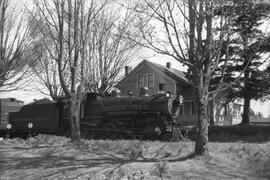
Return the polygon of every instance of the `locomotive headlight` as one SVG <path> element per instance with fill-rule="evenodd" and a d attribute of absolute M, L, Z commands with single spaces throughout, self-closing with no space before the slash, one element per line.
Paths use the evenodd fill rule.
<path fill-rule="evenodd" d="M 166 93 L 166 97 L 169 98 L 171 97 L 171 94 L 168 90 Z"/>
<path fill-rule="evenodd" d="M 6 127 L 9 131 L 12 127 L 12 126 L 9 122 L 6 126 Z"/>
<path fill-rule="evenodd" d="M 128 92 L 129 97 L 130 96 L 134 95 L 133 94 L 133 93 L 130 89 Z"/>
<path fill-rule="evenodd" d="M 162 134 L 161 133 L 161 129 L 159 127 L 155 127 L 155 133 L 158 135 Z"/>
<path fill-rule="evenodd" d="M 33 128 L 33 123 L 29 122 L 31 123 L 28 123 L 28 128 L 31 129 Z"/>
<path fill-rule="evenodd" d="M 179 104 L 182 105 L 183 103 L 184 98 L 183 97 L 182 95 L 179 95 Z"/>

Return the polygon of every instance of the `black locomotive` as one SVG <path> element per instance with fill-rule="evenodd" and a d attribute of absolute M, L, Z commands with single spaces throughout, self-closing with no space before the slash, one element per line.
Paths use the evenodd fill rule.
<path fill-rule="evenodd" d="M 169 93 L 165 94 L 160 94 L 152 96 L 143 95 L 139 97 L 133 96 L 122 96 L 116 95 L 112 97 L 104 97 L 95 93 L 88 93 L 85 96 L 81 106 L 80 122 L 82 136 L 89 138 L 108 138 L 112 139 L 123 138 L 155 138 L 170 134 L 172 130 L 172 126 L 174 119 L 174 115 L 179 105 L 177 97 L 171 97 Z M 46 102 L 38 101 L 34 103 L 23 106 L 19 112 L 14 113 L 10 113 L 9 120 L 12 127 L 10 130 L 6 130 L 9 134 L 42 133 L 51 133 L 62 134 L 68 131 L 67 112 L 65 108 L 65 100 L 61 99 L 56 102 Z"/>
<path fill-rule="evenodd" d="M 131 96 L 121 97 L 115 96 L 117 97 L 104 98 L 96 94 L 88 94 L 86 97 L 86 101 L 83 109 L 86 110 L 82 113 L 81 122 L 81 128 L 82 134 L 95 138 L 99 137 L 112 138 L 118 138 L 133 137 L 135 136 L 149 138 L 157 137 L 163 135 L 167 132 L 171 132 L 172 128 L 173 118 L 172 113 L 173 106 L 173 102 L 174 98 L 165 96 L 165 94 L 153 96 L 147 96 L 135 97 Z"/>

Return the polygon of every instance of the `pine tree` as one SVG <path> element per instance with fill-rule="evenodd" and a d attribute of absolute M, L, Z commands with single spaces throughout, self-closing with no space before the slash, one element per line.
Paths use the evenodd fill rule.
<path fill-rule="evenodd" d="M 223 80 L 229 87 L 228 98 L 231 99 L 240 98 L 244 99 L 244 108 L 241 125 L 245 125 L 249 124 L 250 101 L 253 99 L 258 99 L 264 96 L 270 84 L 266 80 L 265 73 L 261 68 L 265 61 L 264 58 L 265 54 L 270 51 L 270 47 L 268 38 L 260 28 L 263 23 L 269 17 L 269 7 L 255 4 L 250 0 L 233 0 L 230 4 L 223 8 L 223 13 L 226 13 L 231 19 L 231 24 L 230 28 L 231 34 L 227 41 L 224 41 L 224 51 L 229 51 L 229 57 L 224 58 L 220 63 L 221 65 L 219 71 L 223 71 Z M 215 80 L 216 81 L 222 77 L 220 77 Z"/>

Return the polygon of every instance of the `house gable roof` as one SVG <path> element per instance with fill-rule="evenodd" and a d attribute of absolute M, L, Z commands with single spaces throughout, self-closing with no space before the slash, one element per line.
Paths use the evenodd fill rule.
<path fill-rule="evenodd" d="M 185 72 L 172 68 L 168 68 L 159 64 L 148 62 L 150 63 L 158 69 L 159 69 L 166 75 L 170 77 L 177 82 L 180 82 L 185 84 L 188 85 L 190 84 L 187 78 L 186 77 Z"/>
<path fill-rule="evenodd" d="M 117 87 L 121 86 L 124 83 L 140 69 L 144 66 L 148 65 L 149 66 L 156 70 L 157 70 L 157 72 L 162 74 L 163 75 L 168 77 L 171 79 L 176 82 L 180 82 L 185 85 L 191 85 L 186 77 L 185 72 L 172 68 L 168 68 L 159 64 L 154 63 L 146 60 L 144 60 L 138 64 L 132 71 L 117 84 Z"/>

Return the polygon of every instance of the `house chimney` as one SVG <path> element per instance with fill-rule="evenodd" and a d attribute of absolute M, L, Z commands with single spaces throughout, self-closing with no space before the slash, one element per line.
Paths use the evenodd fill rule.
<path fill-rule="evenodd" d="M 127 76 L 130 72 L 132 69 L 133 68 L 129 66 L 125 66 L 125 76 Z"/>
<path fill-rule="evenodd" d="M 167 61 L 166 66 L 169 70 L 171 68 L 171 64 L 172 63 L 168 62 Z"/>

